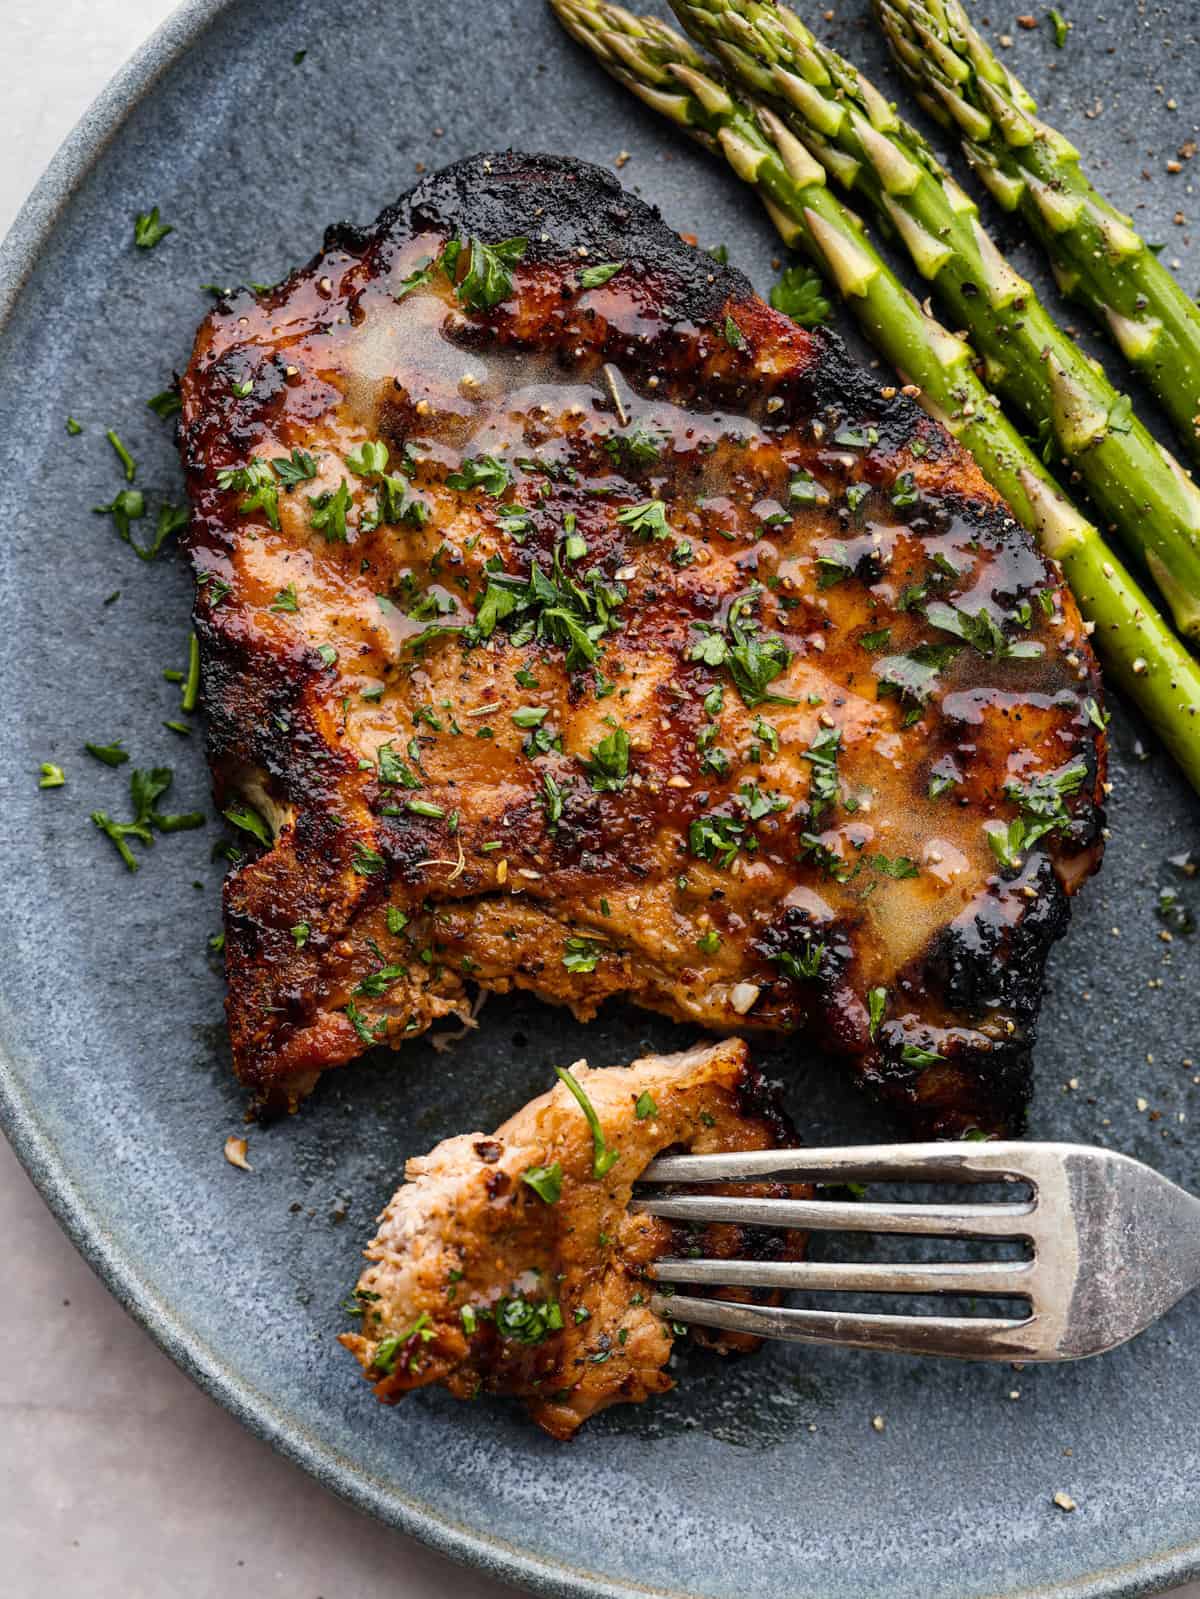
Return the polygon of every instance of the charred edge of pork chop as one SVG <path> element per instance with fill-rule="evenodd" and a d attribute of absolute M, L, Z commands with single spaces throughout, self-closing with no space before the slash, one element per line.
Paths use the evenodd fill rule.
<path fill-rule="evenodd" d="M 773 1147 L 789 1137 L 787 1125 L 739 1039 L 674 1055 L 643 1058 L 626 1068 L 590 1070 L 581 1061 L 572 1070 L 599 1117 L 608 1148 L 619 1155 L 608 1174 L 595 1178 L 593 1138 L 579 1106 L 563 1083 L 523 1108 L 490 1136 L 466 1133 L 407 1163 L 407 1180 L 383 1213 L 356 1291 L 363 1331 L 342 1336 L 383 1403 L 394 1403 L 412 1389 L 439 1382 L 461 1399 L 483 1392 L 521 1397 L 540 1426 L 565 1440 L 591 1415 L 613 1404 L 639 1402 L 674 1385 L 667 1371 L 677 1333 L 648 1306 L 654 1287 L 645 1270 L 657 1258 L 691 1249 L 709 1258 L 800 1259 L 804 1237 L 720 1224 L 686 1230 L 656 1218 L 628 1213 L 632 1186 L 651 1159 L 668 1148 L 706 1153 Z M 696 1328 L 696 1342 L 724 1353 L 757 1349 L 758 1339 Z M 769 1183 L 740 1186 L 738 1193 L 801 1197 L 810 1188 Z M 774 1304 L 765 1291 L 719 1290 L 720 1297 Z M 547 1203 L 546 1173 L 560 1170 L 560 1197 Z M 542 1195 L 525 1178 L 538 1178 Z"/>
<path fill-rule="evenodd" d="M 338 361 L 406 239 L 527 237 L 511 306 L 455 320 L 462 349 L 545 348 L 568 369 L 555 329 L 579 336 L 579 263 L 623 262 L 606 296 L 594 358 L 616 362 L 644 403 L 651 376 L 662 394 L 683 395 L 697 368 L 706 406 L 737 408 L 748 387 L 806 425 L 804 451 L 849 419 L 871 440 L 845 478 L 884 493 L 903 471 L 920 481 L 931 544 L 950 527 L 991 562 L 983 571 L 1004 606 L 1033 594 L 1052 599 L 1053 632 L 1035 604 L 1026 636 L 1045 640 L 1046 659 L 1006 674 L 963 649 L 946 676 L 963 711 L 925 716 L 902 754 L 919 797 L 943 756 L 969 764 L 945 806 L 974 806 L 979 817 L 1003 814 L 1007 761 L 1025 739 L 1033 772 L 1078 762 L 1086 769 L 1063 826 L 946 920 L 922 950 L 890 973 L 887 1018 L 870 1026 L 861 963 L 863 909 L 808 869 L 777 872 L 766 893 L 775 910 L 765 920 L 722 883 L 724 944 L 742 963 L 688 956 L 699 977 L 685 994 L 674 970 L 654 971 L 643 947 L 565 984 L 553 950 L 565 933 L 602 934 L 616 924 L 580 917 L 579 889 L 556 921 L 554 901 L 519 905 L 480 868 L 465 820 L 469 860 L 453 887 L 438 884 L 438 925 L 474 957 L 473 931 L 505 912 L 512 962 L 477 971 L 485 989 L 528 988 L 587 1017 L 612 993 L 712 1030 L 804 1031 L 851 1058 L 863 1078 L 932 1133 L 1011 1130 L 1022 1120 L 1045 953 L 1066 926 L 1067 896 L 1100 859 L 1105 738 L 1093 725 L 1100 679 L 1070 595 L 947 432 L 851 361 L 834 333 L 799 329 L 755 299 L 745 278 L 691 249 L 605 172 L 564 158 L 510 155 L 473 157 L 429 178 L 369 229 L 331 228 L 324 253 L 267 296 L 233 295 L 203 325 L 184 385 L 183 443 L 195 513 L 191 531 L 211 754 L 219 797 L 247 788 L 288 827 L 285 845 L 226 879 L 228 1010 L 236 1067 L 264 1107 L 293 1106 L 323 1068 L 360 1055 L 369 1040 L 344 1014 L 358 972 L 336 952 L 381 921 L 388 895 L 411 893 L 429 859 L 448 853 L 440 823 L 378 821 L 381 793 L 361 776 L 361 751 L 337 741 L 334 670 L 298 632 L 265 634 L 238 590 L 214 599 L 213 572 L 237 582 L 247 534 L 214 470 L 296 442 L 344 401 L 324 366 Z M 621 796 L 565 791 L 564 813 L 550 841 L 535 789 L 503 802 L 513 857 L 626 893 L 646 876 L 637 838 L 669 824 L 687 841 L 686 813 L 652 784 Z M 662 582 L 660 557 L 620 643 L 635 659 L 657 627 L 685 693 L 661 704 L 681 771 L 699 731 L 703 683 L 678 637 L 677 615 L 702 623 L 721 613 L 694 568 Z M 415 966 L 398 1011 L 378 1018 L 395 1044 L 469 1002 L 457 970 Z M 297 369 L 271 341 L 314 315 L 329 353 Z M 838 630 L 834 588 L 812 625 L 827 628 L 828 657 L 847 653 L 871 624 L 866 612 Z M 791 984 L 779 964 L 818 936 L 826 951 L 811 984 Z M 761 995 L 748 1015 L 697 998 L 695 984 L 712 972 L 704 992 L 730 994 L 741 977 Z M 387 857 L 388 880 L 353 877 L 348 853 L 359 842 Z M 658 547 L 617 550 L 607 529 L 595 542 L 611 566 L 651 563 Z M 835 902 L 835 915 L 817 920 L 787 892 L 801 882 Z M 506 571 L 550 556 L 539 531 L 504 555 Z M 739 367 L 719 329 L 731 313 L 757 360 Z M 874 663 L 865 646 L 849 664 L 869 685 Z M 405 899 L 414 941 L 434 926 Z M 496 548 L 493 509 L 482 499 L 479 525 Z M 546 506 L 565 510 L 568 491 L 556 482 Z M 764 865 L 775 822 L 758 823 Z M 380 420 L 378 430 L 402 443 L 405 428 Z M 310 929 L 303 948 L 292 937 L 297 922 Z M 636 478 L 622 497 L 644 497 Z"/>

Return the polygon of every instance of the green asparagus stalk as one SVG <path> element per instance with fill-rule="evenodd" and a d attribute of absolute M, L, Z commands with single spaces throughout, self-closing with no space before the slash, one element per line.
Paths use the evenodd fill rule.
<path fill-rule="evenodd" d="M 1038 120 L 1036 100 L 997 58 L 971 24 L 959 0 L 874 0 L 875 11 L 899 65 L 918 90 L 917 100 L 942 124 L 962 137 L 965 156 L 995 199 L 1008 211 L 1019 210 L 1048 253 L 1061 289 L 1086 305 L 1131 364 L 1143 374 L 1190 445 L 1200 453 L 1200 311 L 1125 217 L 1099 194 L 1080 168 L 1078 151 L 1059 132 Z"/>
<path fill-rule="evenodd" d="M 920 390 L 919 399 L 972 453 L 984 474 L 1047 553 L 1060 561 L 1113 681 L 1143 712 L 1194 786 L 1200 791 L 1200 666 L 1166 626 L 1149 600 L 1089 522 L 1068 502 L 1044 465 L 1010 424 L 975 372 L 970 348 L 927 315 L 870 244 L 861 221 L 828 191 L 825 172 L 771 111 L 735 94 L 680 35 L 654 18 L 638 18 L 602 0 L 549 0 L 564 27 L 633 93 L 727 161 L 739 177 L 755 188 L 785 242 L 804 252 L 844 301 L 885 359 Z"/>
<path fill-rule="evenodd" d="M 1133 414 L 1131 403 L 1054 323 L 1028 283 L 1005 260 L 980 224 L 977 207 L 938 163 L 929 147 L 867 80 L 833 51 L 821 45 L 790 9 L 753 0 L 671 0 L 678 17 L 698 42 L 712 46 L 737 84 L 777 106 L 788 125 L 838 182 L 867 201 L 888 233 L 902 243 L 954 322 L 969 332 L 982 359 L 986 381 L 1047 437 L 1047 448 L 1071 464 L 1104 517 L 1147 564 L 1185 637 L 1200 640 L 1200 490 Z"/>

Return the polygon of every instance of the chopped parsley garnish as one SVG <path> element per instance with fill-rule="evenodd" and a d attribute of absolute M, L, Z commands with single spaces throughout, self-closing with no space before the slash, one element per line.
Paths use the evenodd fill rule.
<path fill-rule="evenodd" d="M 555 1074 L 577 1101 L 588 1123 L 593 1138 L 593 1177 L 598 1180 L 604 1177 L 619 1158 L 619 1150 L 608 1148 L 598 1116 L 586 1093 L 569 1069 L 555 1068 Z"/>
<path fill-rule="evenodd" d="M 460 491 L 480 488 L 493 498 L 499 498 L 511 486 L 512 478 L 507 464 L 490 454 L 475 458 L 468 458 L 462 462 L 459 470 L 447 476 L 446 483 L 449 488 Z"/>
<path fill-rule="evenodd" d="M 119 536 L 124 542 L 132 544 L 130 522 L 140 519 L 145 515 L 145 501 L 142 492 L 136 489 L 127 489 L 118 493 L 109 504 L 93 506 L 93 513 L 103 515 L 111 515 Z"/>
<path fill-rule="evenodd" d="M 561 1164 L 556 1161 L 550 1165 L 534 1166 L 528 1168 L 521 1174 L 522 1180 L 528 1186 L 548 1205 L 557 1204 L 561 1196 L 563 1174 Z"/>
<path fill-rule="evenodd" d="M 456 239 L 449 240 L 442 252 L 442 264 L 453 282 L 464 247 L 467 252 L 467 269 L 461 280 L 455 284 L 455 292 L 461 304 L 472 310 L 490 310 L 511 295 L 513 285 L 511 267 L 523 258 L 527 247 L 527 238 L 515 237 L 489 246 L 474 236 L 465 247 Z"/>
<path fill-rule="evenodd" d="M 397 964 L 385 964 L 365 975 L 354 988 L 354 994 L 369 997 L 381 997 L 397 981 L 407 975 L 407 968 Z"/>
<path fill-rule="evenodd" d="M 844 544 L 836 543 L 829 550 L 819 552 L 816 557 L 816 564 L 818 568 L 818 587 L 822 592 L 842 582 L 852 574 L 853 568 L 850 562 L 849 554 Z"/>
<path fill-rule="evenodd" d="M 649 1090 L 645 1090 L 639 1096 L 635 1104 L 635 1116 L 637 1120 L 643 1120 L 655 1117 L 658 1113 L 658 1107 Z"/>
<path fill-rule="evenodd" d="M 925 705 L 934 691 L 939 674 L 958 652 L 960 645 L 921 644 L 904 654 L 885 657 L 874 669 L 878 682 L 877 694 L 880 698 L 897 697 L 905 704 L 904 725 L 909 725 L 918 720 Z"/>
<path fill-rule="evenodd" d="M 934 800 L 950 789 L 958 785 L 961 780 L 959 776 L 952 772 L 934 768 L 931 774 L 927 790 L 928 797 Z"/>
<path fill-rule="evenodd" d="M 230 584 L 215 573 L 208 571 L 199 571 L 196 576 L 197 588 L 205 593 L 211 607 L 215 608 L 232 592 Z"/>
<path fill-rule="evenodd" d="M 388 741 L 380 746 L 377 752 L 377 769 L 378 779 L 381 784 L 401 786 L 406 789 L 417 789 L 421 787 L 421 781 L 412 771 L 406 762 L 396 754 L 392 742 Z"/>
<path fill-rule="evenodd" d="M 362 1042 L 370 1046 L 386 1033 L 386 1019 L 382 1018 L 373 1023 L 363 1014 L 351 999 L 344 1008 L 344 1013 Z"/>
<path fill-rule="evenodd" d="M 624 508 L 617 515 L 617 523 L 628 528 L 634 535 L 645 541 L 660 541 L 672 536 L 672 530 L 666 516 L 666 511 L 661 501 L 652 500 Z"/>
<path fill-rule="evenodd" d="M 278 530 L 280 526 L 278 514 L 278 485 L 271 464 L 267 460 L 255 457 L 245 465 L 220 469 L 217 474 L 218 487 L 222 490 L 243 491 L 244 497 L 238 504 L 238 513 L 245 514 L 261 509 L 271 528 Z"/>
<path fill-rule="evenodd" d="M 248 833 L 264 846 L 269 848 L 274 842 L 270 826 L 256 808 L 244 802 L 239 805 L 226 808 L 223 814 L 228 821 L 238 828 Z"/>
<path fill-rule="evenodd" d="M 421 1342 L 430 1342 L 435 1336 L 435 1331 L 431 1325 L 428 1312 L 422 1312 L 413 1324 L 402 1333 L 389 1335 L 377 1344 L 372 1366 L 388 1375 L 393 1373 L 403 1351 L 411 1345 L 414 1338 L 419 1338 Z"/>
<path fill-rule="evenodd" d="M 726 315 L 723 329 L 726 342 L 730 347 L 736 350 L 743 350 L 746 346 L 747 342 L 744 334 L 738 325 L 730 315 Z"/>
<path fill-rule="evenodd" d="M 845 448 L 864 449 L 871 447 L 878 443 L 879 437 L 878 430 L 873 427 L 865 428 L 847 425 L 840 428 L 832 439 L 834 443 Z"/>
<path fill-rule="evenodd" d="M 408 915 L 397 906 L 388 906 L 386 914 L 386 924 L 388 933 L 393 936 L 399 936 L 407 926 L 409 921 Z"/>
<path fill-rule="evenodd" d="M 870 483 L 858 482 L 849 485 L 846 490 L 846 500 L 851 513 L 857 512 L 860 506 L 869 494 L 871 490 Z"/>
<path fill-rule="evenodd" d="M 868 1028 L 869 1036 L 874 1039 L 885 1013 L 887 1001 L 887 991 L 885 987 L 877 986 L 869 990 L 867 996 L 867 1003 L 869 1023 Z"/>
<path fill-rule="evenodd" d="M 532 516 L 518 504 L 506 504 L 497 507 L 497 527 L 505 534 L 520 545 L 533 527 Z"/>
<path fill-rule="evenodd" d="M 615 463 L 636 466 L 657 465 L 667 442 L 667 436 L 638 420 L 625 431 L 611 434 L 604 440 L 603 448 Z"/>
<path fill-rule="evenodd" d="M 799 859 L 810 858 L 833 880 L 840 883 L 848 881 L 854 874 L 854 870 L 839 853 L 823 842 L 822 838 L 813 833 L 807 832 L 800 835 Z"/>
<path fill-rule="evenodd" d="M 803 752 L 801 758 L 810 762 L 812 769 L 808 798 L 810 820 L 815 822 L 829 806 L 836 802 L 839 794 L 839 782 L 837 764 L 841 746 L 841 730 L 837 728 L 821 729 L 810 748 Z"/>
<path fill-rule="evenodd" d="M 780 951 L 770 956 L 771 961 L 779 966 L 786 976 L 794 981 L 811 980 L 816 978 L 819 974 L 825 951 L 825 944 L 809 942 L 801 951 Z"/>
<path fill-rule="evenodd" d="M 65 774 L 60 766 L 50 762 L 41 762 L 40 767 L 39 789 L 48 789 L 60 787 L 66 783 Z"/>
<path fill-rule="evenodd" d="M 361 443 L 347 455 L 345 465 L 354 474 L 368 479 L 380 476 L 386 471 L 390 453 L 386 442 L 379 440 L 366 440 Z"/>
<path fill-rule="evenodd" d="M 797 470 L 789 479 L 788 494 L 789 503 L 793 507 L 812 506 L 822 502 L 826 497 L 825 492 L 811 474 L 803 470 Z"/>
<path fill-rule="evenodd" d="M 918 868 L 915 862 L 907 856 L 889 857 L 879 852 L 870 858 L 870 864 L 875 871 L 892 879 L 901 880 L 918 876 Z"/>
<path fill-rule="evenodd" d="M 720 949 L 722 940 L 718 932 L 714 929 L 708 929 L 696 942 L 697 949 L 703 954 L 714 954 Z"/>
<path fill-rule="evenodd" d="M 783 271 L 776 283 L 772 285 L 769 295 L 770 304 L 803 327 L 811 327 L 824 323 L 830 315 L 831 306 L 823 291 L 823 283 L 818 274 L 805 264 L 796 263 Z"/>
<path fill-rule="evenodd" d="M 628 780 L 630 747 L 628 736 L 623 728 L 617 727 L 591 749 L 589 760 L 583 763 L 588 774 L 593 790 L 599 792 L 624 790 Z"/>
<path fill-rule="evenodd" d="M 433 259 L 427 257 L 422 265 L 417 268 L 401 280 L 394 292 L 393 298 L 398 301 L 402 299 L 416 288 L 429 285 L 432 281 L 433 275 Z"/>
<path fill-rule="evenodd" d="M 516 727 L 523 729 L 538 727 L 545 719 L 548 714 L 548 708 L 544 706 L 521 706 L 511 714 L 511 720 Z"/>
<path fill-rule="evenodd" d="M 701 729 L 696 738 L 696 749 L 701 755 L 700 770 L 722 778 L 729 770 L 731 759 L 729 752 L 715 743 L 719 730 L 716 724 L 712 723 Z"/>
<path fill-rule="evenodd" d="M 412 491 L 405 476 L 399 472 L 375 479 L 375 505 L 373 511 L 364 511 L 360 516 L 360 528 L 367 533 L 382 524 L 404 524 L 419 528 L 426 526 L 430 516 L 430 508 L 427 502 Z"/>
<path fill-rule="evenodd" d="M 617 630 L 614 613 L 627 596 L 624 585 L 606 580 L 595 567 L 578 576 L 565 574 L 556 554 L 551 577 L 535 560 L 526 579 L 499 572 L 489 572 L 486 591 L 477 606 L 474 624 L 467 631 L 468 643 L 490 637 L 500 621 L 512 621 L 512 642 L 519 646 L 536 638 L 561 644 L 566 650 L 566 667 L 571 670 L 594 664 L 599 655 L 596 643 L 609 631 Z"/>
<path fill-rule="evenodd" d="M 761 790 L 755 782 L 747 782 L 740 785 L 738 792 L 739 798 L 750 820 L 755 821 L 773 813 L 787 808 L 788 801 L 784 797 Z"/>
<path fill-rule="evenodd" d="M 904 1065 L 923 1067 L 943 1062 L 944 1057 L 934 1051 L 910 1044 L 904 1044 L 901 1050 L 901 1059 Z"/>
<path fill-rule="evenodd" d="M 861 647 L 871 653 L 878 653 L 888 648 L 890 641 L 890 628 L 886 627 L 880 630 L 861 635 L 859 641 Z"/>
<path fill-rule="evenodd" d="M 496 1329 L 503 1338 L 530 1345 L 540 1343 L 552 1332 L 561 1330 L 564 1324 L 560 1305 L 554 1301 L 533 1301 L 520 1296 L 511 1296 L 500 1299 L 495 1307 L 494 1318 Z"/>
<path fill-rule="evenodd" d="M 311 930 L 310 925 L 306 922 L 299 922 L 289 929 L 297 949 L 303 948 L 309 938 Z"/>
<path fill-rule="evenodd" d="M 128 541 L 135 554 L 144 561 L 151 561 L 155 559 L 168 538 L 187 527 L 190 515 L 186 509 L 168 503 L 160 507 L 156 521 L 154 534 L 149 544 L 143 547 L 134 542 L 131 537 Z"/>
<path fill-rule="evenodd" d="M 148 250 L 154 248 L 169 234 L 174 230 L 172 225 L 164 224 L 160 219 L 159 208 L 155 205 L 149 212 L 136 214 L 134 225 L 134 243 L 139 249 Z"/>
<path fill-rule="evenodd" d="M 295 613 L 299 611 L 299 604 L 294 584 L 289 584 L 284 588 L 278 591 L 268 609 L 272 612 Z"/>
<path fill-rule="evenodd" d="M 714 863 L 719 869 L 728 870 L 743 844 L 750 849 L 756 847 L 752 839 L 748 839 L 746 824 L 736 818 L 725 816 L 706 816 L 693 819 L 689 826 L 689 847 L 693 856 Z"/>
<path fill-rule="evenodd" d="M 1095 699 L 1089 696 L 1084 703 L 1084 713 L 1087 720 L 1100 731 L 1104 731 L 1108 725 L 1109 713 L 1102 712 Z"/>
<path fill-rule="evenodd" d="M 166 420 L 175 415 L 181 410 L 182 402 L 178 390 L 172 388 L 158 393 L 150 398 L 146 403 L 148 408 L 161 420 Z"/>
<path fill-rule="evenodd" d="M 289 457 L 272 458 L 271 464 L 280 482 L 287 490 L 302 482 L 314 479 L 317 474 L 317 461 L 311 453 L 303 449 L 293 448 Z"/>
<path fill-rule="evenodd" d="M 770 693 L 767 686 L 788 668 L 793 655 L 779 636 L 761 634 L 759 623 L 747 614 L 762 591 L 761 585 L 755 584 L 734 599 L 727 616 L 725 633 L 709 624 L 693 622 L 692 627 L 702 635 L 689 650 L 689 659 L 713 666 L 725 665 L 747 709 L 762 703 L 795 704 L 795 700 Z"/>
<path fill-rule="evenodd" d="M 310 510 L 310 523 L 314 530 L 322 532 L 328 542 L 347 542 L 346 515 L 353 502 L 347 481 L 343 478 L 335 491 L 324 491 L 316 496 L 308 496 Z"/>
<path fill-rule="evenodd" d="M 752 727 L 752 731 L 755 737 L 762 740 L 772 754 L 778 754 L 780 749 L 780 740 L 777 728 L 760 716 L 755 719 Z"/>
<path fill-rule="evenodd" d="M 573 935 L 565 940 L 562 965 L 570 972 L 577 974 L 588 974 L 595 971 L 598 961 L 605 952 L 605 946 L 591 939 Z"/>
<path fill-rule="evenodd" d="M 1072 818 L 1064 803 L 1065 799 L 1079 791 L 1087 776 L 1087 766 L 1078 761 L 1056 772 L 1035 776 L 1027 785 L 1010 780 L 1005 786 L 1005 795 L 1020 806 L 1020 814 L 1007 823 L 992 821 L 984 824 L 989 844 L 1001 867 L 1012 868 L 1019 866 L 1021 855 L 1050 832 L 1064 830 L 1071 825 Z"/>
<path fill-rule="evenodd" d="M 579 273 L 579 283 L 581 288 L 586 290 L 601 286 L 609 281 L 622 270 L 626 263 L 621 261 L 619 262 L 602 263 L 582 268 Z"/>
<path fill-rule="evenodd" d="M 135 818 L 130 823 L 117 823 L 101 810 L 91 813 L 91 822 L 111 840 L 129 871 L 137 871 L 140 864 L 126 841 L 134 837 L 147 846 L 153 843 L 153 829 L 163 833 L 188 830 L 203 826 L 205 819 L 202 812 L 164 814 L 156 809 L 156 803 L 171 786 L 173 775 L 171 768 L 157 767 L 147 771 L 135 769 L 130 773 L 130 796 Z"/>
<path fill-rule="evenodd" d="M 932 625 L 955 636 L 987 658 L 1029 658 L 1041 656 L 1045 648 L 1040 642 L 1029 640 L 1008 640 L 985 605 L 974 614 L 941 601 L 932 601 L 925 607 L 925 616 Z"/>
<path fill-rule="evenodd" d="M 561 789 L 549 772 L 544 772 L 543 777 L 543 790 L 539 798 L 546 818 L 547 826 L 552 829 L 561 818 L 563 813 L 563 798 Z"/>
<path fill-rule="evenodd" d="M 128 761 L 129 756 L 119 739 L 108 745 L 102 745 L 89 742 L 84 745 L 86 752 L 109 767 L 117 767 Z"/>
<path fill-rule="evenodd" d="M 892 505 L 897 508 L 904 508 L 918 503 L 920 498 L 912 472 L 906 471 L 898 475 L 894 483 L 891 498 Z"/>

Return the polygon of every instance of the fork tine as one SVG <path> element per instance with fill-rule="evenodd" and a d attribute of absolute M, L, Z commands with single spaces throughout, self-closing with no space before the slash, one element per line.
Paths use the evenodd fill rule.
<path fill-rule="evenodd" d="M 695 1195 L 668 1195 L 632 1199 L 629 1210 L 684 1222 L 725 1222 L 793 1229 L 866 1231 L 957 1238 L 1029 1236 L 1020 1225 L 1035 1213 L 1030 1202 L 950 1205 L 891 1204 Z"/>
<path fill-rule="evenodd" d="M 1029 1297 L 1032 1293 L 1033 1261 L 939 1262 L 920 1264 L 793 1262 L 770 1261 L 662 1258 L 648 1268 L 648 1274 L 659 1281 L 756 1287 L 809 1292 L 867 1292 Z"/>
<path fill-rule="evenodd" d="M 1008 1179 L 1030 1181 L 1030 1147 L 1015 1141 L 957 1143 L 931 1142 L 906 1145 L 853 1146 L 837 1148 L 752 1151 L 727 1154 L 667 1156 L 656 1159 L 642 1172 L 640 1182 L 728 1182 L 768 1176 L 778 1179 L 832 1184 L 860 1181 L 996 1182 Z"/>
<path fill-rule="evenodd" d="M 750 1305 L 707 1299 L 654 1295 L 651 1300 L 651 1310 L 669 1321 L 692 1323 L 740 1333 L 811 1344 L 832 1344 L 871 1350 L 995 1360 L 1031 1357 L 1025 1333 L 1037 1318 L 1011 1319 L 884 1315 L 850 1315 L 839 1312 Z"/>

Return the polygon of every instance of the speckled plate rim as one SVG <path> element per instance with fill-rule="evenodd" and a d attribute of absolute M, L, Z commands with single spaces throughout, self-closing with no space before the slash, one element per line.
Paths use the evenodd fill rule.
<path fill-rule="evenodd" d="M 545 1562 L 500 1539 L 484 1537 L 397 1493 L 327 1446 L 215 1356 L 144 1277 L 100 1216 L 91 1210 L 22 1089 L 16 1066 L 3 1045 L 4 1017 L 0 1009 L 0 1126 L 22 1165 L 69 1238 L 120 1304 L 189 1377 L 246 1427 L 339 1496 L 449 1558 L 541 1594 L 597 1599 L 689 1599 L 677 1591 L 626 1583 L 614 1584 L 599 1575 Z M 28 197 L 0 246 L 0 342 L 21 292 L 53 234 L 60 216 L 133 110 L 219 16 L 239 0 L 185 0 L 110 81 L 73 129 Z M 1200 1528 L 1197 1541 L 1161 1552 L 1152 1558 L 1088 1573 L 1072 1582 L 995 1593 L 994 1599 L 1141 1599 L 1200 1577 Z"/>

